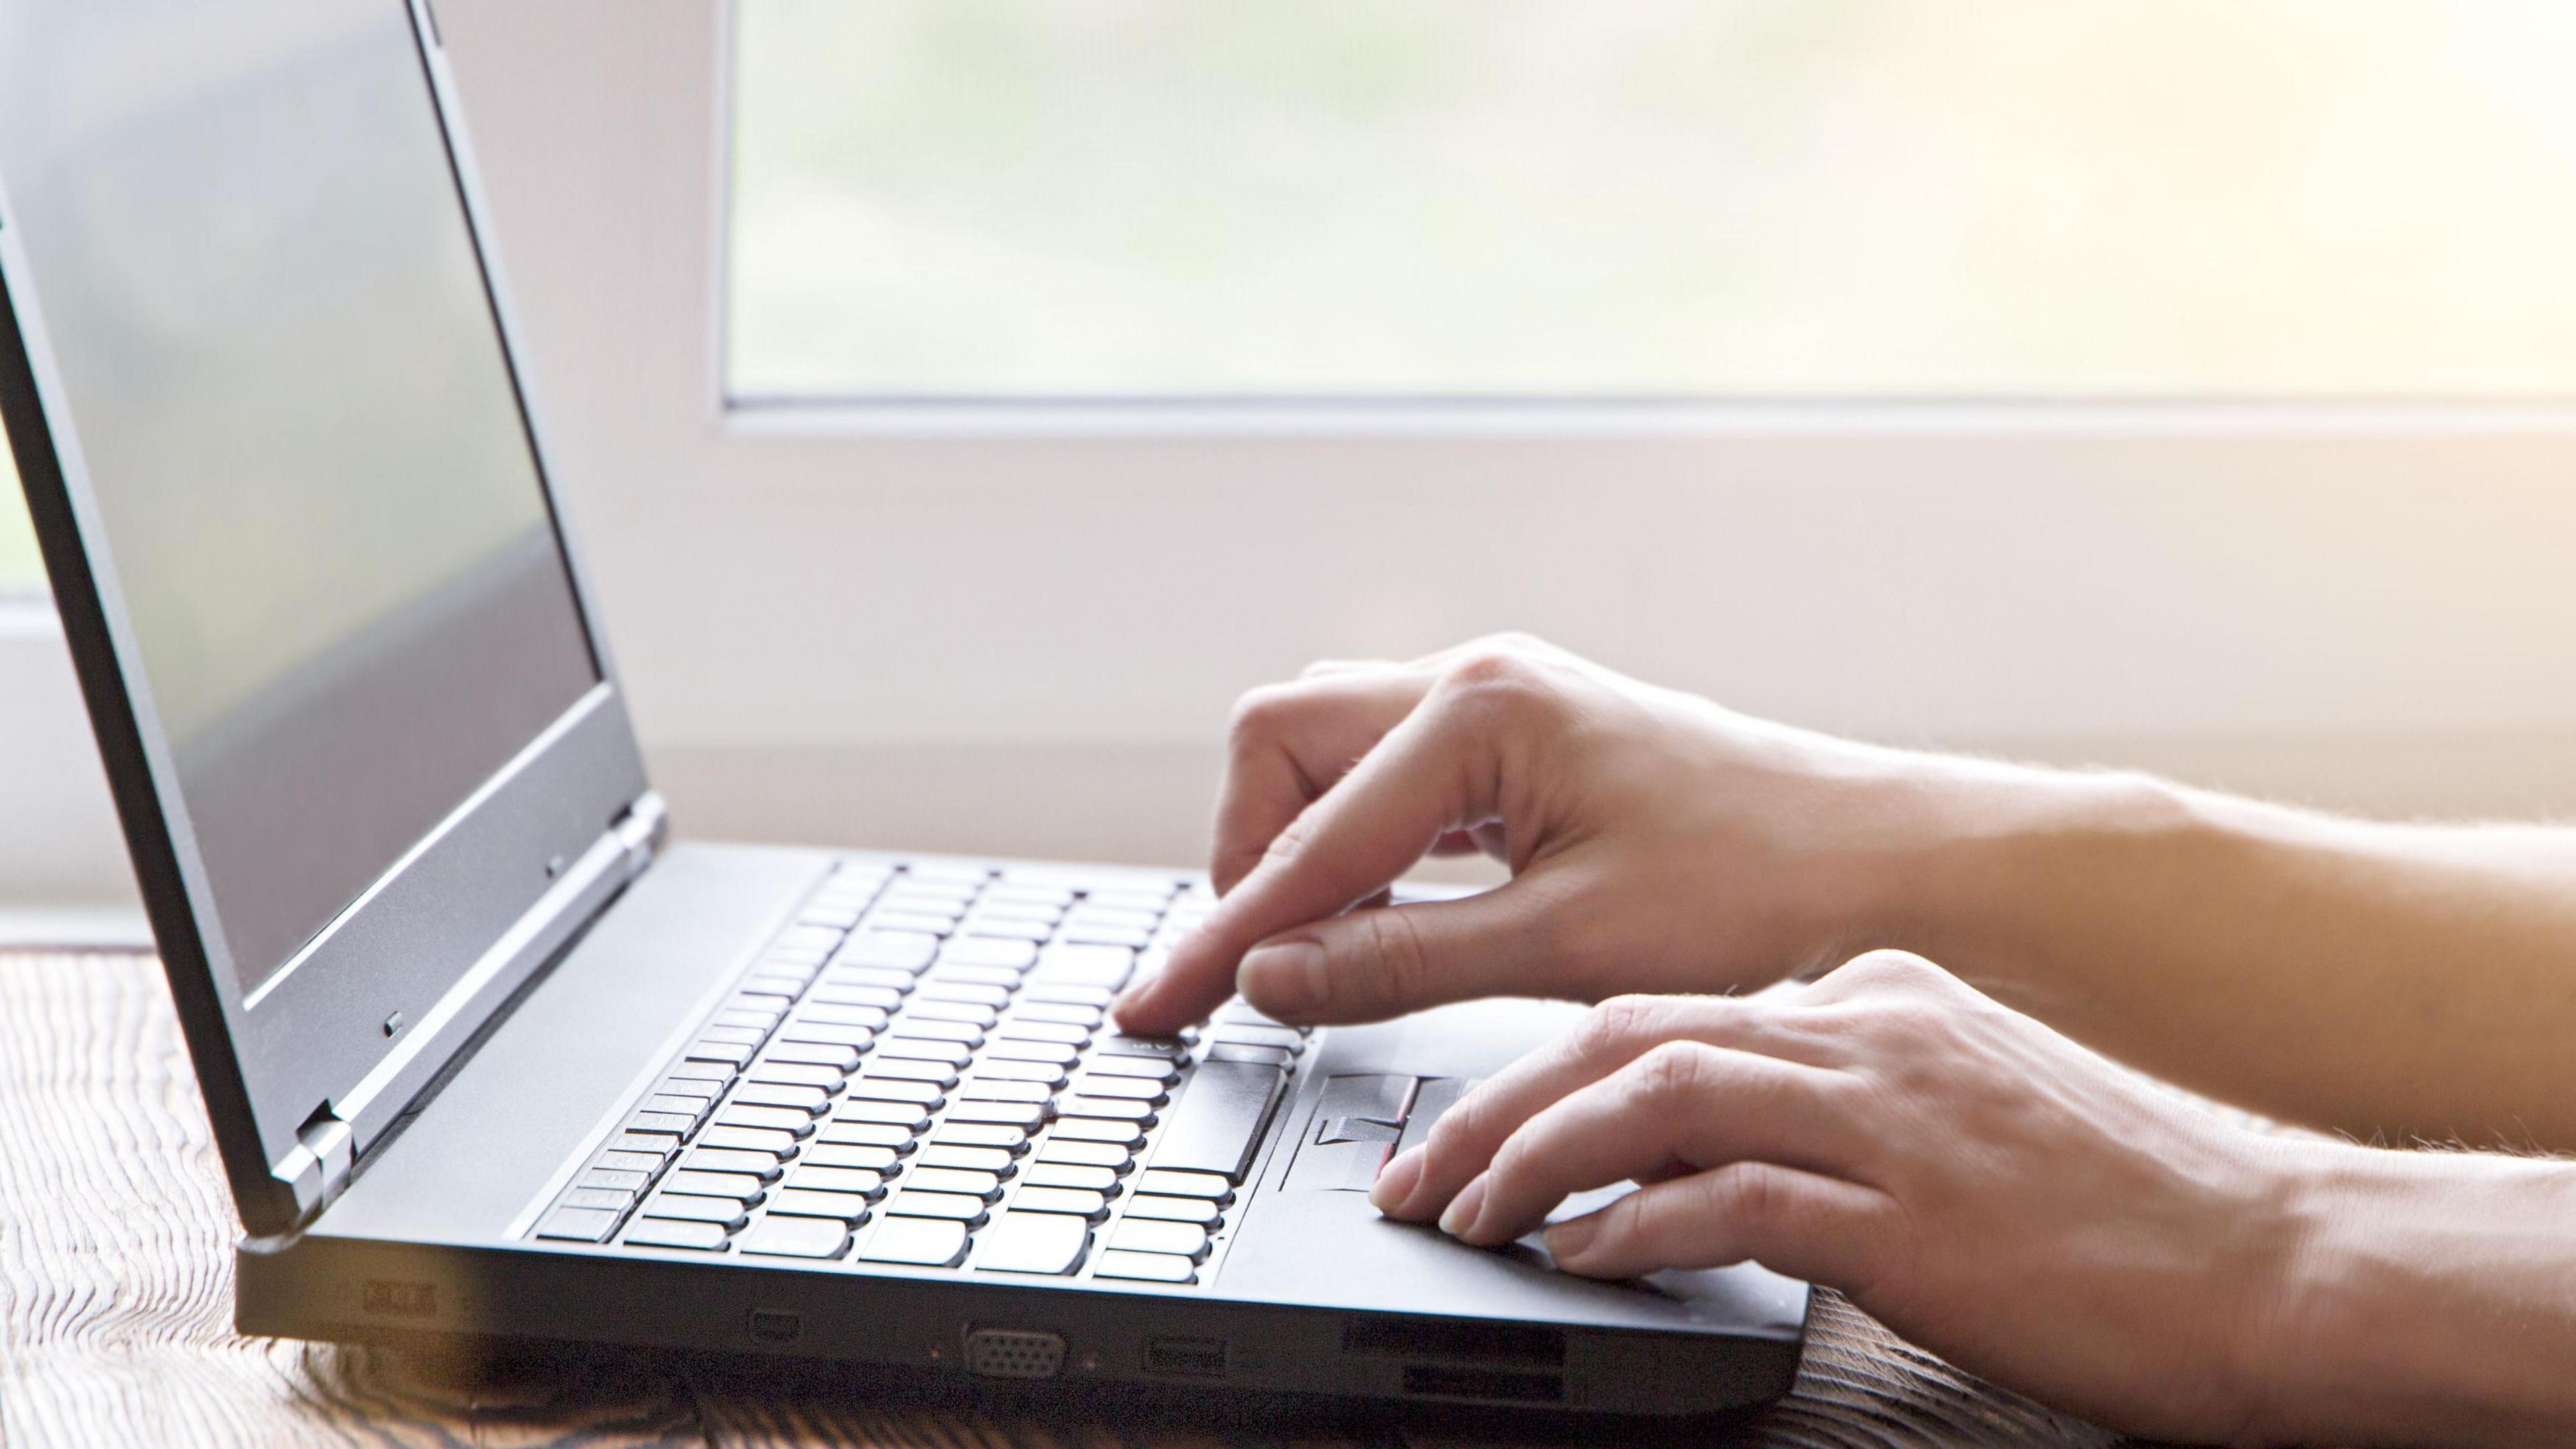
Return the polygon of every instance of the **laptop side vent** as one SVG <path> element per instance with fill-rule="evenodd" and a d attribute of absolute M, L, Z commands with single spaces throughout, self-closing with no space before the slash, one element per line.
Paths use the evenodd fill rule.
<path fill-rule="evenodd" d="M 1550 1368 L 1563 1366 L 1566 1356 L 1565 1336 L 1561 1329 L 1516 1323 L 1416 1318 L 1389 1315 L 1355 1319 L 1345 1324 L 1342 1343 L 1343 1353 L 1371 1357 Z"/>
<path fill-rule="evenodd" d="M 1402 1373 L 1403 1392 L 1409 1396 L 1514 1403 L 1562 1403 L 1566 1397 L 1563 1377 L 1556 1373 L 1426 1364 L 1407 1364 Z"/>

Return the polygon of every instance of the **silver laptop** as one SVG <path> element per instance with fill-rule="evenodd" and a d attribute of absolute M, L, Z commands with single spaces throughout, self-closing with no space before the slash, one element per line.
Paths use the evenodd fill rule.
<path fill-rule="evenodd" d="M 1290 1030 L 1237 1004 L 1177 1039 L 1122 1037 L 1102 1008 L 1212 904 L 1194 872 L 670 843 L 559 502 L 432 16 L 405 0 L 0 0 L 0 404 L 240 1217 L 238 1322 L 245 1331 L 342 1340 L 547 1340 L 801 1357 L 1229 1402 L 1487 1412 L 1532 1425 L 1685 1425 L 1768 1401 L 1791 1383 L 1810 1295 L 1752 1265 L 1609 1285 L 1556 1274 L 1534 1243 L 1485 1252 L 1377 1216 L 1364 1197 L 1375 1170 L 1477 1080 L 1563 1025 L 1558 1008 L 1497 1002 L 1335 1032 Z"/>

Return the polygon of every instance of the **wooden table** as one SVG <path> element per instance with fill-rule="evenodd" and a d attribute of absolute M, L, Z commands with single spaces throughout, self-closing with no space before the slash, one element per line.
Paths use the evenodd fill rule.
<path fill-rule="evenodd" d="M 0 1445 L 441 1445 L 1048 1446 L 1205 1446 L 1230 1442 L 1223 1432 L 1072 1421 L 954 1394 L 863 1393 L 827 1374 L 756 1376 L 741 1366 L 610 1354 L 481 1365 L 471 1375 L 429 1370 L 385 1349 L 244 1338 L 231 1331 L 233 1211 L 157 964 L 142 956 L 0 955 Z M 2111 1437 L 1975 1382 L 1895 1338 L 1837 1297 L 1822 1296 L 1795 1395 L 1745 1428 L 1737 1443 L 1789 1446 L 2102 1445 Z M 1448 1441 L 1392 1429 L 1336 1443 L 1394 1446 Z"/>

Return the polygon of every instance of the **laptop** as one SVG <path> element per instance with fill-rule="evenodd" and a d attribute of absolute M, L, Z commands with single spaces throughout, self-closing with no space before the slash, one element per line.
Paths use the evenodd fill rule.
<path fill-rule="evenodd" d="M 787 1357 L 1196 1399 L 1502 1415 L 1517 1424 L 1632 1432 L 1723 1417 L 1783 1394 L 1798 1364 L 1809 1289 L 1752 1265 L 1603 1284 L 1553 1272 L 1536 1240 L 1489 1252 L 1379 1217 L 1364 1195 L 1377 1169 L 1481 1078 L 1564 1026 L 1566 1007 L 1489 1001 L 1361 1028 L 1299 1031 L 1234 1004 L 1178 1038 L 1121 1036 L 1102 1008 L 1211 908 L 1196 871 L 679 842 L 649 781 L 561 499 L 432 15 L 418 0 L 14 0 L 0 23 L 0 405 L 240 1221 L 236 1321 L 249 1334 L 471 1346 L 524 1340 Z"/>

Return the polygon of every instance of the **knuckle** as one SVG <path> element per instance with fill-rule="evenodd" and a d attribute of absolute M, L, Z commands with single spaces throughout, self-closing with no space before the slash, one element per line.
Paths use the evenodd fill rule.
<path fill-rule="evenodd" d="M 1302 813 L 1278 831 L 1263 849 L 1263 862 L 1276 866 L 1283 866 L 1296 860 L 1304 851 L 1314 829 L 1311 812 Z"/>
<path fill-rule="evenodd" d="M 1778 1174 L 1764 1163 L 1739 1162 L 1712 1169 L 1710 1187 L 1711 1205 L 1726 1219 L 1733 1222 L 1759 1224 L 1776 1218 L 1784 1208 L 1783 1184 Z"/>
<path fill-rule="evenodd" d="M 1925 958 L 1910 952 L 1893 949 L 1877 949 L 1853 957 L 1842 966 L 1837 974 L 1846 974 L 1849 984 L 1890 990 L 1919 989 L 1948 979 L 1946 973 Z"/>
<path fill-rule="evenodd" d="M 1659 1037 L 1667 1006 L 1651 995 L 1632 994 L 1609 998 L 1587 1013 L 1577 1028 L 1576 1047 L 1582 1055 L 1593 1058 L 1632 1055 L 1639 1044 Z"/>
<path fill-rule="evenodd" d="M 1641 1057 L 1632 1070 L 1635 1095 L 1646 1103 L 1661 1107 L 1677 1106 L 1702 1095 L 1712 1074 L 1712 1049 L 1693 1042 L 1663 1042 Z"/>
<path fill-rule="evenodd" d="M 1357 974 L 1371 983 L 1370 992 L 1389 1003 L 1402 1004 L 1426 999 L 1433 986 L 1430 963 L 1417 926 L 1400 908 L 1387 908 L 1363 913 L 1368 970 Z"/>
<path fill-rule="evenodd" d="M 1294 687 L 1282 685 L 1263 685 L 1238 696 L 1229 716 L 1226 738 L 1238 750 L 1267 744 L 1280 736 L 1296 699 Z"/>

